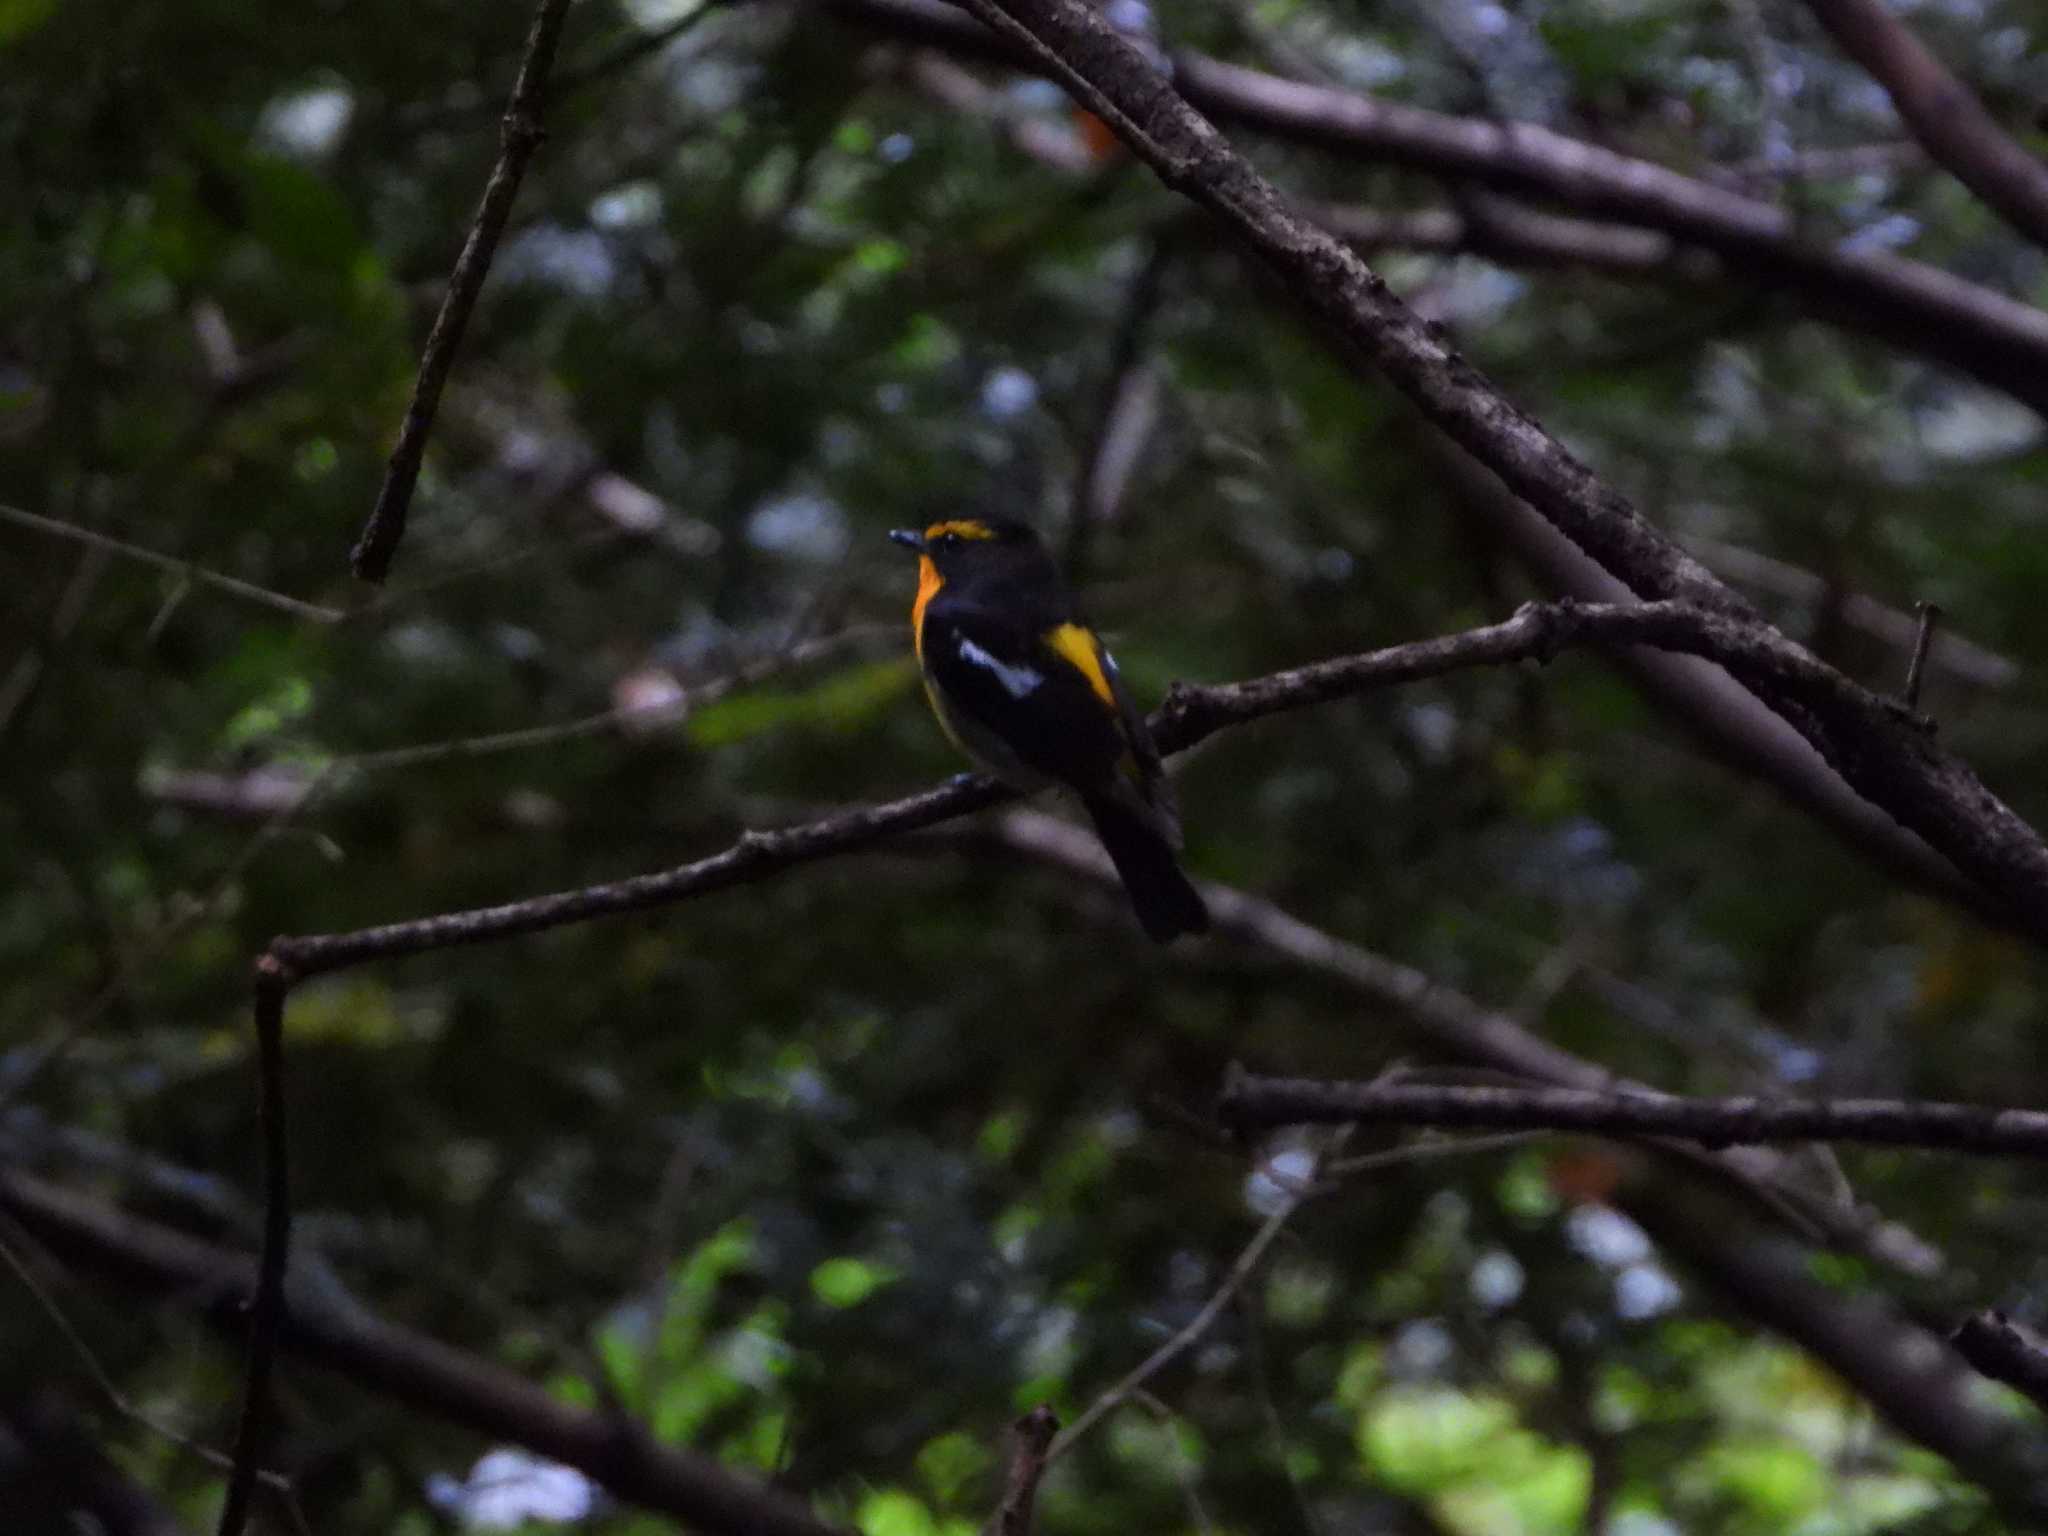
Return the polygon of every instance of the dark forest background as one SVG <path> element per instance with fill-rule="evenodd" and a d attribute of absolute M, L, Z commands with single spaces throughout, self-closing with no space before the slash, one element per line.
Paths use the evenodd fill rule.
<path fill-rule="evenodd" d="M 2040 1407 L 1969 1369 L 1943 1339 L 1966 1316 L 2048 1321 L 2048 1207 L 2036 1162 L 1894 1147 L 1659 1152 L 1636 1140 L 1378 1128 L 1227 1132 L 1213 1111 L 1226 1074 L 1648 1085 L 1674 1093 L 2048 1103 L 2044 913 L 1900 834 L 1710 662 L 1599 648 L 1383 686 L 1216 734 L 1177 764 L 1190 871 L 1215 887 L 1212 937 L 1153 948 L 1052 796 L 798 865 L 668 908 L 310 977 L 285 1010 L 295 1320 L 270 1397 L 255 1528 L 339 1535 L 517 1527 L 968 1536 L 997 1507 L 1014 1417 L 1043 1402 L 1071 1425 L 1161 1344 L 1182 1345 L 1045 1473 L 1040 1532 L 1787 1534 L 2018 1530 L 2048 1509 Z M 1532 597 L 1618 595 L 1386 382 L 1350 366 L 1300 295 L 966 18 L 937 3 L 585 0 L 568 8 L 535 152 L 451 375 L 388 581 L 349 573 L 435 314 L 492 165 L 531 16 L 512 6 L 11 0 L 0 12 L 0 1492 L 12 1531 L 199 1532 L 217 1519 L 243 1367 L 241 1300 L 264 1219 L 248 965 L 274 935 L 349 930 L 680 866 L 764 830 L 927 789 L 962 767 L 924 710 L 904 620 L 914 575 L 885 529 L 980 509 L 1044 528 L 1142 700 L 1493 623 Z M 1122 0 L 1111 10 L 1264 173 L 1670 538 L 1849 680 L 1897 692 L 1925 602 L 1941 607 L 1917 702 L 1952 751 L 2036 826 L 2046 818 L 2048 272 L 2023 193 L 2048 110 L 2047 10 L 2029 0 L 1924 0 L 1906 12 L 1737 0 Z M 1968 93 L 1902 119 L 1912 82 L 1854 39 L 1903 21 Z M 1957 176 L 1990 142 L 2019 154 L 2017 207 Z"/>

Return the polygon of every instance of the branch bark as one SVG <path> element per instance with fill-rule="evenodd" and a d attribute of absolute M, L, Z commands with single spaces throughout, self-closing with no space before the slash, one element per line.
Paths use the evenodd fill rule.
<path fill-rule="evenodd" d="M 1049 1464 L 1049 1451 L 1060 1424 L 1051 1408 L 1041 1405 L 1017 1419 L 1013 1426 L 1013 1452 L 1003 1497 L 987 1529 L 994 1536 L 1030 1536 L 1037 1488 Z"/>
<path fill-rule="evenodd" d="M 1760 1321 L 1825 1363 L 1907 1435 L 1941 1454 L 2031 1528 L 2048 1514 L 2048 1450 L 2004 1416 L 1986 1409 L 1968 1390 L 1970 1378 L 1954 1350 L 1888 1302 L 1843 1295 L 1810 1279 L 1800 1255 L 1731 1212 L 1716 1186 L 1782 1218 L 1790 1208 L 1825 1231 L 1829 1239 L 1925 1276 L 1926 1250 L 1860 1211 L 1809 1199 L 1791 1188 L 1786 1159 L 1764 1148 L 1734 1148 L 1684 1157 L 1680 1167 L 1719 1175 L 1716 1185 L 1689 1187 L 1670 1178 L 1637 1177 L 1619 1195 L 1619 1203 L 1664 1248 Z M 1200 887 L 1217 931 L 1240 937 L 1309 972 L 1337 981 L 1378 1006 L 1394 1010 L 1434 1052 L 1452 1060 L 1543 1081 L 1608 1091 L 1652 1092 L 1535 1036 L 1508 1017 L 1414 970 L 1315 928 L 1258 897 L 1205 881 Z M 1000 833 L 1009 845 L 1110 886 L 1117 879 L 1108 861 L 1079 829 L 1040 814 L 1019 811 L 1001 818 Z"/>
<path fill-rule="evenodd" d="M 508 1441 L 580 1470 L 626 1501 L 708 1532 L 745 1536 L 847 1536 L 790 1495 L 740 1478 L 707 1456 L 649 1441 L 632 1425 L 607 1416 L 576 1410 L 511 1372 L 422 1335 L 382 1321 L 326 1285 L 293 1286 L 288 1307 L 281 1310 L 278 1339 L 283 1349 L 409 1407 L 493 1440 Z M 19 1173 L 0 1172 L 0 1207 L 64 1260 L 139 1294 L 198 1311 L 218 1330 L 237 1334 L 246 1325 L 242 1308 L 256 1271 L 250 1256 L 215 1247 Z"/>
<path fill-rule="evenodd" d="M 1987 924 L 2016 931 L 2008 908 L 1971 882 L 1917 834 L 1858 794 L 1799 731 L 1722 668 L 1701 658 L 1642 648 L 1614 651 L 1611 658 L 1655 706 L 1685 726 L 1714 757 L 1768 784 L 1888 872 L 1970 911 Z M 1471 458 L 1433 433 L 1424 440 L 1465 507 L 1515 553 L 1544 586 L 1583 602 L 1628 601 L 1628 589 Z"/>
<path fill-rule="evenodd" d="M 1218 1104 L 1219 1117 L 1240 1128 L 1309 1123 L 1370 1123 L 1467 1129 L 1553 1130 L 1622 1137 L 1653 1136 L 1692 1140 L 1710 1148 L 1781 1142 L 1840 1141 L 1946 1150 L 1982 1156 L 2048 1157 L 2048 1112 L 1920 1101 L 1858 1099 L 1804 1100 L 1749 1097 L 1685 1098 L 1601 1090 L 1388 1084 L 1268 1077 L 1236 1073 L 1227 1081 Z"/>
<path fill-rule="evenodd" d="M 524 170 L 545 137 L 541 118 L 544 90 L 570 0 L 540 0 L 500 132 L 500 150 L 422 356 L 414 390 L 369 521 L 350 555 L 354 574 L 363 581 L 383 582 L 406 528 L 409 508 L 443 388 L 507 222 Z"/>
<path fill-rule="evenodd" d="M 1849 329 L 1876 335 L 1906 353 L 1941 361 L 2048 414 L 2048 313 L 1933 266 L 1875 251 L 1855 251 L 1806 242 L 1789 214 L 1773 204 L 1538 126 L 1464 118 L 1283 78 L 1182 50 L 1173 57 L 1174 80 L 1189 104 L 1218 121 L 1372 163 L 1387 163 L 1547 201 L 1575 212 L 1649 228 L 1723 257 L 1731 274 L 1794 296 L 1805 308 Z M 1045 64 L 940 0 L 824 0 L 833 12 L 863 27 L 1011 67 L 1043 71 Z"/>
<path fill-rule="evenodd" d="M 1952 1333 L 1950 1342 L 1960 1354 L 1985 1376 L 2012 1386 L 2048 1412 L 2048 1350 L 2035 1338 L 2028 1335 L 1999 1312 L 1989 1311 L 1966 1318 Z"/>
<path fill-rule="evenodd" d="M 1439 427 L 1639 597 L 1678 601 L 1730 620 L 1753 620 L 1750 609 L 1446 344 L 1438 331 L 1421 322 L 1353 252 L 1296 213 L 1136 49 L 1081 0 L 966 0 L 978 16 L 1039 57 L 1081 104 L 1109 124 L 1169 186 L 1210 210 L 1275 272 L 1353 368 L 1383 375 Z M 2027 931 L 2048 938 L 2048 845 L 1960 762 L 1890 715 L 1870 712 L 1791 657 L 1799 649 L 1760 625 L 1746 632 L 1758 648 L 1745 656 L 1716 655 L 1735 675 L 1795 726 L 1858 792 L 1912 828 L 2000 901 Z"/>
<path fill-rule="evenodd" d="M 1887 11 L 1879 0 L 1808 0 L 1809 7 L 1838 45 L 1882 86 L 1917 140 L 1935 160 L 1963 182 L 2020 234 L 2039 246 L 2048 247 L 2048 167 L 2009 136 L 1966 85 L 1945 67 L 1910 28 Z"/>

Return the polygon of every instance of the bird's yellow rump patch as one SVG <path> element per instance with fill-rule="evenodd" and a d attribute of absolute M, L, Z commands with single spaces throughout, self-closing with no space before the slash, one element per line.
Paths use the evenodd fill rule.
<path fill-rule="evenodd" d="M 1056 627 L 1045 634 L 1045 641 L 1054 651 L 1084 675 L 1093 691 L 1113 709 L 1117 707 L 1116 695 L 1107 675 L 1099 642 L 1090 630 L 1080 624 L 1068 623 Z"/>
<path fill-rule="evenodd" d="M 986 522 L 976 519 L 956 519 L 933 523 L 925 529 L 924 536 L 927 542 L 933 542 L 949 534 L 965 540 L 990 540 L 995 538 L 995 532 Z"/>

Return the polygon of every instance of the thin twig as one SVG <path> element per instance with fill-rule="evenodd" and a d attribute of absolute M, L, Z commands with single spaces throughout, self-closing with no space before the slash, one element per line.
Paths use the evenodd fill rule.
<path fill-rule="evenodd" d="M 1162 752 L 1181 752 L 1221 730 L 1390 685 L 1479 667 L 1542 659 L 1574 646 L 1646 645 L 1679 649 L 1747 665 L 1806 687 L 1836 690 L 1840 702 L 1880 721 L 1906 717 L 1899 704 L 1852 683 L 1766 627 L 1668 602 L 1612 605 L 1526 604 L 1505 622 L 1226 685 L 1175 688 L 1150 723 Z M 300 976 L 668 905 L 699 894 L 763 880 L 794 866 L 867 847 L 886 837 L 916 830 L 1015 798 L 1017 792 L 984 775 L 964 775 L 942 786 L 885 804 L 860 807 L 773 832 L 750 831 L 721 853 L 668 870 L 488 907 L 447 913 L 348 932 L 279 938 L 270 951 Z M 2037 921 L 2048 934 L 2048 910 Z"/>
<path fill-rule="evenodd" d="M 254 1015 L 259 1064 L 259 1116 L 261 1121 L 265 1196 L 265 1223 L 250 1317 L 248 1356 L 244 1374 L 242 1407 L 235 1440 L 234 1461 L 217 1530 L 219 1536 L 242 1536 L 259 1462 L 260 1450 L 267 1428 L 269 1390 L 283 1310 L 291 1222 L 283 1089 L 282 1030 L 285 999 L 295 977 L 268 953 L 257 960 L 254 973 Z"/>
<path fill-rule="evenodd" d="M 1029 1536 L 1037 1488 L 1050 1462 L 1049 1450 L 1060 1424 L 1052 1409 L 1042 1404 L 1016 1420 L 1012 1427 L 1014 1446 L 1004 1492 L 997 1509 L 985 1529 L 987 1536 Z"/>
<path fill-rule="evenodd" d="M 90 1380 L 116 1413 L 219 1470 L 231 1471 L 232 1459 L 225 1453 L 190 1436 L 136 1405 L 120 1388 L 103 1362 L 12 1243 L 0 1236 L 0 1259 L 13 1273 L 77 1359 Z M 256 1474 L 263 1485 L 288 1498 L 294 1494 L 294 1486 L 289 1476 L 264 1468 Z M 10 1217 L 5 1226 L 20 1230 Z"/>
<path fill-rule="evenodd" d="M 414 390 L 372 514 L 350 558 L 358 579 L 382 582 L 405 531 L 410 504 L 439 401 L 468 321 L 493 260 L 525 168 L 545 136 L 541 119 L 544 89 L 568 7 L 568 0 L 540 0 L 511 98 L 501 124 L 500 151 L 422 355 Z"/>
<path fill-rule="evenodd" d="M 1942 616 L 1942 609 L 1936 604 L 1926 600 L 1917 604 L 1919 622 L 1902 695 L 1903 702 L 1908 709 L 1917 709 L 1924 671 L 1937 626 Z"/>
<path fill-rule="evenodd" d="M 157 551 L 69 523 L 0 503 L 0 520 L 72 541 L 165 570 L 190 583 L 207 586 L 290 615 L 324 624 L 341 623 L 349 617 L 347 611 L 301 600 Z"/>
<path fill-rule="evenodd" d="M 1066 1454 L 1099 1422 L 1201 1339 L 1258 1268 L 1265 1254 L 1308 1195 L 1306 1191 L 1287 1194 L 1238 1256 L 1222 1282 L 1192 1319 L 1093 1403 L 1055 1439 L 1045 1456 L 1048 1464 Z"/>
<path fill-rule="evenodd" d="M 1932 1148 L 1973 1154 L 2048 1157 L 2048 1111 L 1985 1108 L 1952 1103 L 1867 1099 L 1800 1100 L 1748 1097 L 1688 1098 L 1619 1090 L 1393 1084 L 1236 1075 L 1226 1085 L 1218 1105 L 1219 1118 L 1240 1129 L 1298 1124 L 1383 1124 L 1547 1130 L 1626 1137 L 1655 1136 L 1695 1141 L 1709 1148 L 1818 1140 Z"/>
<path fill-rule="evenodd" d="M 1287 1482 L 1307 1536 L 1325 1536 L 1324 1526 L 1293 1464 L 1287 1432 L 1273 1394 L 1258 1304 L 1241 1292 L 1236 1301 L 1246 1345 L 1245 1363 L 1275 1461 Z"/>

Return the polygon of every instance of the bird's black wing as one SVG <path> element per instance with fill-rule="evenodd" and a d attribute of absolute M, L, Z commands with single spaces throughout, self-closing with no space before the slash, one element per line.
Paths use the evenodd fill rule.
<path fill-rule="evenodd" d="M 963 601 L 948 601 L 943 593 L 927 608 L 920 645 L 925 670 L 961 723 L 989 733 L 1029 770 L 1083 789 L 1108 787 L 1116 780 L 1132 750 L 1117 700 L 1103 697 L 1089 673 L 1049 642 L 1050 631 Z"/>

